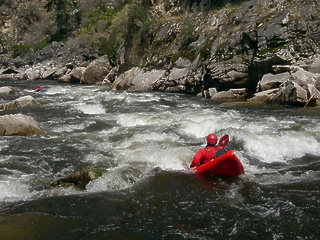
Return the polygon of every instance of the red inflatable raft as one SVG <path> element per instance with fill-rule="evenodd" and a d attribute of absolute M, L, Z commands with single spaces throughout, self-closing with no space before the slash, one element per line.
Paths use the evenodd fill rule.
<path fill-rule="evenodd" d="M 244 174 L 244 168 L 242 164 L 238 158 L 233 150 L 229 150 L 228 152 L 212 161 L 206 163 L 197 167 L 193 168 L 197 174 L 209 175 L 220 176 L 237 176 L 243 174 Z"/>

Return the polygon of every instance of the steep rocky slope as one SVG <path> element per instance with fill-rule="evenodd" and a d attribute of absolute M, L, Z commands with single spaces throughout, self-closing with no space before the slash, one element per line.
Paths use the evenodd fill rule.
<path fill-rule="evenodd" d="M 12 1 L 12 6 L 5 0 L 1 2 L 7 9 L 1 17 L 2 25 L 1 45 L 4 53 L 11 48 L 16 58 L 12 59 L 4 54 L 1 60 L 4 77 L 32 79 L 51 78 L 62 82 L 101 83 L 112 83 L 112 89 L 151 90 L 197 94 L 215 99 L 224 98 L 251 98 L 256 91 L 269 91 L 252 98 L 259 101 L 298 105 L 319 105 L 319 75 L 320 7 L 316 0 L 297 1 L 293 0 L 210 1 L 206 0 L 147 0 L 125 1 L 76 1 L 72 8 L 66 8 L 68 15 L 68 28 L 59 22 L 57 10 L 46 11 L 43 7 L 47 1 Z M 19 19 L 23 23 L 28 19 L 30 24 L 13 24 L 13 19 Z M 21 17 L 21 9 L 28 9 L 29 15 Z M 101 72 L 93 80 L 89 77 L 96 71 Z M 30 33 L 37 32 L 38 41 L 32 40 L 36 37 Z M 98 58 L 102 55 L 106 55 L 103 59 L 103 66 Z M 10 47 L 9 42 L 3 39 L 10 39 L 15 43 Z M 50 44 L 54 39 L 59 41 Z M 99 62 L 98 66 L 94 66 L 95 62 Z M 39 69 L 35 74 L 34 69 Z M 77 74 L 72 74 L 75 69 Z"/>

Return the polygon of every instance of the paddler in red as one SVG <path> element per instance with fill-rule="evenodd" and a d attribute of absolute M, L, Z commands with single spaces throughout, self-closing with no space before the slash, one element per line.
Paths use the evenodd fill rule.
<path fill-rule="evenodd" d="M 210 161 L 211 160 L 216 158 L 216 154 L 218 150 L 222 149 L 222 147 L 216 145 L 218 141 L 218 139 L 216 135 L 214 134 L 210 134 L 206 137 L 207 145 L 206 147 L 201 149 L 195 154 L 192 162 L 190 166 L 190 167 L 194 167 L 199 166 Z"/>
<path fill-rule="evenodd" d="M 38 92 L 42 90 L 43 88 L 39 85 L 37 85 L 37 87 L 35 91 Z"/>

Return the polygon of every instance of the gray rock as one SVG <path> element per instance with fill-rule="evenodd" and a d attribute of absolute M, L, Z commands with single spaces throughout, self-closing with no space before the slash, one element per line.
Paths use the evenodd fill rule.
<path fill-rule="evenodd" d="M 218 92 L 216 88 L 210 88 L 208 89 L 203 91 L 201 95 L 203 97 L 207 98 L 211 98 L 218 93 Z"/>
<path fill-rule="evenodd" d="M 264 91 L 275 88 L 277 88 L 282 84 L 287 81 L 290 80 L 290 73 L 288 72 L 284 72 L 286 73 L 276 74 L 268 74 L 264 75 L 259 83 L 259 90 Z"/>
<path fill-rule="evenodd" d="M 320 73 L 320 57 L 318 57 L 311 65 L 309 69 L 310 72 L 315 73 Z"/>
<path fill-rule="evenodd" d="M 308 84 L 307 89 L 308 96 L 309 98 L 306 103 L 305 106 L 320 106 L 320 92 L 314 85 L 310 84 Z"/>
<path fill-rule="evenodd" d="M 103 56 L 99 58 L 90 63 L 88 67 L 85 70 L 82 75 L 80 83 L 85 84 L 102 84 L 103 81 L 112 69 L 109 60 L 106 56 Z"/>
<path fill-rule="evenodd" d="M 231 99 L 235 99 L 235 97 L 232 91 L 223 91 L 219 92 L 212 97 L 211 99 L 216 100 L 222 100 Z"/>
<path fill-rule="evenodd" d="M 190 66 L 191 65 L 191 61 L 187 59 L 180 57 L 179 59 L 174 62 L 174 66 L 178 68 L 186 68 Z"/>
<path fill-rule="evenodd" d="M 118 76 L 111 86 L 111 90 L 121 90 L 140 91 L 144 91 L 151 90 L 151 86 L 164 76 L 165 71 L 164 70 L 160 70 L 144 71 L 142 69 L 138 68 L 133 68 L 128 71 Z"/>
<path fill-rule="evenodd" d="M 74 187 L 79 190 L 85 190 L 88 183 L 102 176 L 104 170 L 91 168 L 92 169 L 82 170 L 77 172 L 66 177 L 59 179 L 56 181 L 50 184 L 49 188 L 62 187 Z"/>
<path fill-rule="evenodd" d="M 31 96 L 23 96 L 6 104 L 0 105 L 0 109 L 5 110 L 10 110 L 22 108 L 36 106 L 40 106 L 41 104 L 35 99 Z"/>
<path fill-rule="evenodd" d="M 249 102 L 254 103 L 269 103 L 271 98 L 273 98 L 274 94 L 275 96 L 279 90 L 279 88 L 275 88 L 277 89 L 271 89 L 260 92 L 255 93 L 253 98 L 248 99 Z"/>
<path fill-rule="evenodd" d="M 315 84 L 316 78 L 318 75 L 311 72 L 301 69 L 293 73 L 292 74 L 293 80 L 301 86 L 304 86 L 308 84 Z"/>
<path fill-rule="evenodd" d="M 270 102 L 270 103 L 283 104 L 293 105 L 300 106 L 304 106 L 308 100 L 308 95 L 306 90 L 293 81 L 287 81 L 282 85 L 277 93 L 271 97 Z"/>
<path fill-rule="evenodd" d="M 0 87 L 0 95 L 7 95 L 11 94 L 19 92 L 18 91 L 18 90 L 10 86 L 2 86 L 4 87 Z"/>
<path fill-rule="evenodd" d="M 86 68 L 84 67 L 77 67 L 73 69 L 70 72 L 65 75 L 64 75 L 58 79 L 58 82 L 63 83 L 80 83 L 82 77 L 84 72 L 85 72 Z"/>
<path fill-rule="evenodd" d="M 8 115 L 0 116 L 0 135 L 3 136 L 9 136 L 16 135 L 23 136 L 39 134 L 44 134 L 44 131 L 40 128 L 38 124 L 32 117 L 20 114 L 16 114 L 14 115 Z"/>

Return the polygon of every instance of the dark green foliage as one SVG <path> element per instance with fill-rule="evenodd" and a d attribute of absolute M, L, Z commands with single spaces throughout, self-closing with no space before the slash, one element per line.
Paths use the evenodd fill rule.
<path fill-rule="evenodd" d="M 98 43 L 99 53 L 101 55 L 107 55 L 111 62 L 114 62 L 116 58 L 117 53 L 116 52 L 116 47 L 114 39 L 112 38 L 110 38 L 102 37 L 98 39 Z"/>
<path fill-rule="evenodd" d="M 185 50 L 188 48 L 189 44 L 196 40 L 195 29 L 195 27 L 192 21 L 192 18 L 186 18 L 182 23 L 181 36 L 182 41 L 180 50 Z"/>
<path fill-rule="evenodd" d="M 12 47 L 12 57 L 14 58 L 20 56 L 20 57 L 25 56 L 29 54 L 31 50 L 30 46 L 25 44 L 18 44 L 13 46 Z"/>
<path fill-rule="evenodd" d="M 95 26 L 99 21 L 103 21 L 105 22 L 106 28 L 110 27 L 112 18 L 116 13 L 116 11 L 114 9 L 108 8 L 103 5 L 98 5 L 88 16 L 88 22 L 85 27 L 88 30 Z"/>
<path fill-rule="evenodd" d="M 0 6 L 4 5 L 9 6 L 7 5 L 12 5 L 12 1 L 10 0 L 0 0 Z"/>
<path fill-rule="evenodd" d="M 216 1 L 210 0 L 188 0 L 187 3 L 188 8 L 190 8 L 194 7 L 200 11 L 205 12 L 210 11 L 214 9 L 221 8 L 227 5 L 239 4 L 248 0 L 214 0 Z"/>
<path fill-rule="evenodd" d="M 0 48 L 1 46 L 0 54 L 2 52 L 6 52 L 7 50 L 5 46 L 5 41 L 6 43 L 4 35 L 1 33 L 0 34 Z"/>
<path fill-rule="evenodd" d="M 129 10 L 127 19 L 124 19 L 124 27 L 123 25 L 124 31 L 124 37 L 126 41 L 131 41 L 132 37 L 136 34 L 139 33 L 140 29 L 138 25 L 142 25 L 142 23 L 144 23 L 147 18 L 148 14 L 145 8 L 141 6 L 133 5 Z"/>
<path fill-rule="evenodd" d="M 44 39 L 44 40 L 40 42 L 35 44 L 33 47 L 34 51 L 37 51 L 42 49 L 50 44 L 50 40 L 51 39 L 48 38 Z"/>
<path fill-rule="evenodd" d="M 47 0 L 46 4 L 44 6 L 47 12 L 54 11 L 55 13 L 56 23 L 58 31 L 52 36 L 52 41 L 62 41 L 68 34 L 72 33 L 73 30 L 77 29 L 80 24 L 81 20 L 81 13 L 77 10 L 76 13 L 72 13 L 78 6 L 78 1 L 74 0 Z"/>
<path fill-rule="evenodd" d="M 200 60 L 203 60 L 201 61 L 209 59 L 211 55 L 211 51 L 210 46 L 206 46 L 200 50 Z"/>

